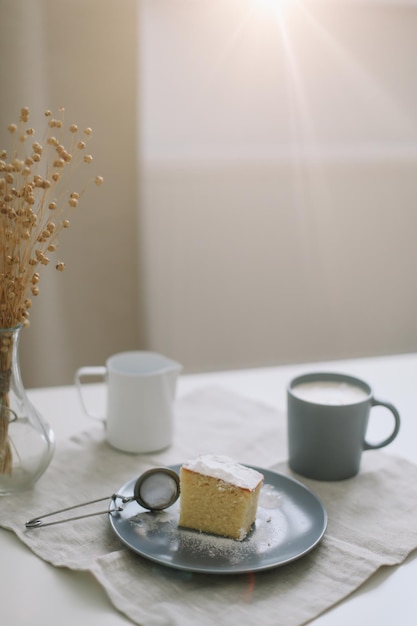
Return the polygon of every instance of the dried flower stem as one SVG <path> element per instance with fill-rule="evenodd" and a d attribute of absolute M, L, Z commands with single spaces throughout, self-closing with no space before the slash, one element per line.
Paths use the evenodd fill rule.
<path fill-rule="evenodd" d="M 10 474 L 12 466 L 12 454 L 11 447 L 8 435 L 9 417 L 8 411 L 3 412 L 3 407 L 9 408 L 9 390 L 12 364 L 13 344 L 12 333 L 0 333 L 0 474 Z"/>

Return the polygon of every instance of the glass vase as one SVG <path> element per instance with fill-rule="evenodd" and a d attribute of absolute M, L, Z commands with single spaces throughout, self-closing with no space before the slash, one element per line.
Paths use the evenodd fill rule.
<path fill-rule="evenodd" d="M 22 325 L 7 329 L 0 329 L 0 495 L 6 495 L 20 492 L 31 487 L 42 475 L 50 463 L 54 449 L 54 438 L 53 433 L 29 399 L 23 386 L 20 369 L 19 352 L 19 342 Z"/>

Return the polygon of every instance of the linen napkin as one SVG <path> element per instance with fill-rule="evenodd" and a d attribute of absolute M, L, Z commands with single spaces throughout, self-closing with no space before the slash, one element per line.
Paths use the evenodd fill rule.
<path fill-rule="evenodd" d="M 125 548 L 112 531 L 106 515 L 54 526 L 29 530 L 24 525 L 26 520 L 63 507 L 111 494 L 126 482 L 150 467 L 179 463 L 205 452 L 226 454 L 240 461 L 290 474 L 286 461 L 286 417 L 274 408 L 219 388 L 204 388 L 177 401 L 175 441 L 171 448 L 158 454 L 130 455 L 121 453 L 107 446 L 103 428 L 94 427 L 59 445 L 51 465 L 32 491 L 20 497 L 9 496 L 2 499 L 0 525 L 15 532 L 36 555 L 56 566 L 91 572 L 103 587 L 115 608 L 140 626 L 208 626 L 221 617 L 222 626 L 261 624 L 265 626 L 299 626 L 307 623 L 356 589 L 380 567 L 400 563 L 417 545 L 417 467 L 405 460 L 377 451 L 365 452 L 360 474 L 352 479 L 336 483 L 310 481 L 297 477 L 322 499 L 328 513 L 328 527 L 322 542 L 305 557 L 284 566 L 256 574 L 222 575 L 200 574 L 171 569 L 151 562 Z"/>

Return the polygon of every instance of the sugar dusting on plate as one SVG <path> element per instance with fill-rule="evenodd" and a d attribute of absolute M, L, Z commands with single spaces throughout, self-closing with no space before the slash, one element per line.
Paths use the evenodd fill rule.
<path fill-rule="evenodd" d="M 262 488 L 259 496 L 258 505 L 266 509 L 273 509 L 282 506 L 283 501 L 283 497 L 282 493 L 277 490 L 273 485 L 268 484 L 264 484 Z"/>
<path fill-rule="evenodd" d="M 262 555 L 268 552 L 279 544 L 285 531 L 286 522 L 279 511 L 283 502 L 283 495 L 273 485 L 265 484 L 261 490 L 256 520 L 246 539 L 242 541 L 237 541 L 233 539 L 199 532 L 178 527 L 178 503 L 169 509 L 159 513 L 141 512 L 128 520 L 134 527 L 135 533 L 141 536 L 142 540 L 148 540 L 154 544 L 162 535 L 167 539 L 170 552 L 183 553 L 192 559 L 198 559 L 202 557 L 216 560 L 217 563 L 221 561 L 228 565 L 235 565 L 245 561 L 248 556 Z"/>

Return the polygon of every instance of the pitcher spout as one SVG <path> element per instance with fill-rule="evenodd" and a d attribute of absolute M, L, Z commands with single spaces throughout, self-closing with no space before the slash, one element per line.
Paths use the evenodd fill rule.
<path fill-rule="evenodd" d="M 182 365 L 176 361 L 168 360 L 166 374 L 170 389 L 173 396 L 175 395 L 176 386 L 178 378 L 181 373 L 183 369 Z"/>

